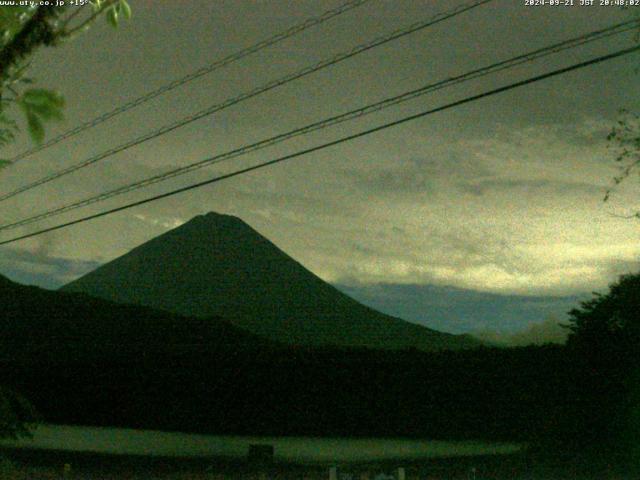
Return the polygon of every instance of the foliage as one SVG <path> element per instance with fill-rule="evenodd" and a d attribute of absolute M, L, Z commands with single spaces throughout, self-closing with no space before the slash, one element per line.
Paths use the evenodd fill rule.
<path fill-rule="evenodd" d="M 640 352 L 640 274 L 622 275 L 618 281 L 610 285 L 609 293 L 605 295 L 596 293 L 592 299 L 582 303 L 580 308 L 569 311 L 570 329 L 569 343 L 586 347 L 592 351 L 600 351 L 604 349 L 610 353 L 614 350 L 627 355 L 629 360 Z"/>
<path fill-rule="evenodd" d="M 38 420 L 38 416 L 34 408 L 23 396 L 12 390 L 0 387 L 0 438 L 9 438 L 14 439 L 31 436 L 31 426 L 35 425 Z"/>
<path fill-rule="evenodd" d="M 24 6 L 17 6 L 13 7 L 8 7 L 0 8 L 0 24 L 2 27 L 2 31 L 0 35 L 0 47 L 4 47 L 15 35 L 21 28 L 28 18 L 30 18 L 33 13 L 34 9 Z"/>
<path fill-rule="evenodd" d="M 31 89 L 24 92 L 16 101 L 23 111 L 26 118 L 30 135 L 38 143 L 42 143 L 44 139 L 44 129 L 43 122 L 53 120 L 63 120 L 62 108 L 64 107 L 64 99 L 59 93 L 44 89 Z"/>
<path fill-rule="evenodd" d="M 59 93 L 45 89 L 29 89 L 18 95 L 12 87 L 8 88 L 16 94 L 11 100 L 3 100 L 4 104 L 13 103 L 20 107 L 26 120 L 29 133 L 32 139 L 38 143 L 42 143 L 44 139 L 44 123 L 48 121 L 59 120 L 63 120 L 63 115 L 64 99 Z M 19 129 L 17 122 L 10 117 L 5 111 L 0 110 L 0 146 L 4 146 L 14 140 Z M 11 162 L 4 160 L 0 160 L 0 168 L 8 166 Z"/>
<path fill-rule="evenodd" d="M 9 143 L 15 139 L 15 135 L 18 129 L 17 123 L 12 119 L 0 108 L 0 146 L 3 146 Z M 7 166 L 10 162 L 0 159 L 0 168 Z"/>
<path fill-rule="evenodd" d="M 26 478 L 20 470 L 8 459 L 4 457 L 0 456 L 0 480 L 21 480 Z"/>
<path fill-rule="evenodd" d="M 606 139 L 609 141 L 609 146 L 615 153 L 615 159 L 619 170 L 619 174 L 613 178 L 614 185 L 608 189 L 603 200 L 608 201 L 614 188 L 627 178 L 635 171 L 637 171 L 640 164 L 640 115 L 621 109 L 619 118 Z M 640 212 L 636 212 L 630 217 L 640 218 Z"/>
<path fill-rule="evenodd" d="M 615 188 L 635 171 L 640 163 L 640 116 L 625 109 L 621 109 L 619 113 L 619 117 L 616 123 L 612 128 L 607 137 L 610 146 L 615 152 L 615 157 L 620 173 L 613 178 L 613 186 L 607 189 L 603 201 L 608 201 Z M 620 8 L 626 10 L 635 15 L 636 20 L 640 20 L 640 13 L 635 9 L 631 8 L 627 5 Z M 640 27 L 639 25 L 633 38 L 636 43 L 640 43 Z M 635 218 L 640 219 L 640 211 L 627 216 L 626 218 Z M 640 73 L 640 66 L 635 71 Z"/>
<path fill-rule="evenodd" d="M 99 16 L 104 15 L 110 25 L 117 27 L 121 19 L 131 19 L 131 9 L 126 0 L 93 0 L 87 3 L 91 8 L 68 6 L 54 7 L 50 6 L 28 7 L 0 7 L 0 147 L 5 146 L 14 140 L 19 129 L 12 107 L 17 106 L 24 117 L 29 135 L 34 142 L 41 145 L 45 136 L 44 123 L 63 119 L 62 111 L 65 102 L 59 93 L 43 88 L 24 90 L 25 86 L 34 82 L 24 74 L 29 65 L 26 60 L 40 46 L 56 46 L 86 31 Z M 9 161 L 0 159 L 0 169 L 8 165 Z"/>
<path fill-rule="evenodd" d="M 581 365 L 582 375 L 578 380 L 580 396 L 589 400 L 583 409 L 580 428 L 594 439 L 598 440 L 621 455 L 627 455 L 630 460 L 636 462 L 640 459 L 637 442 L 640 437 L 640 334 L 640 273 L 621 276 L 618 281 L 612 284 L 607 294 L 594 294 L 594 298 L 582 303 L 580 307 L 569 312 L 571 332 L 568 341 L 568 346 L 574 355 L 573 362 Z M 638 462 L 633 468 L 640 467 Z"/>

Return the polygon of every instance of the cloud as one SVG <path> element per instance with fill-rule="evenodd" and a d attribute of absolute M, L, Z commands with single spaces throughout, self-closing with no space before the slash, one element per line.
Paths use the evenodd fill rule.
<path fill-rule="evenodd" d="M 611 217 L 610 205 L 601 203 L 607 180 L 615 171 L 606 165 L 605 119 L 595 115 L 572 123 L 541 123 L 534 126 L 514 127 L 504 124 L 491 129 L 473 129 L 454 135 L 435 124 L 375 138 L 253 174 L 96 221 L 58 235 L 60 240 L 42 255 L 94 264 L 106 262 L 196 215 L 212 210 L 239 216 L 320 277 L 334 283 L 364 283 L 431 284 L 511 294 L 536 295 L 567 295 L 603 288 L 618 275 L 637 267 L 640 249 L 634 224 Z M 152 163 L 159 154 L 152 148 L 147 157 L 128 163 L 107 163 L 101 167 L 108 185 L 164 170 Z M 214 173 L 207 169 L 134 194 L 132 200 L 180 186 Z M 91 176 L 91 182 L 68 185 L 76 194 L 101 187 L 100 176 Z M 619 202 L 634 199 L 632 194 L 621 192 Z M 65 278 L 75 269 L 68 268 Z M 168 158 L 159 164 L 167 166 Z"/>
<path fill-rule="evenodd" d="M 173 229 L 178 227 L 187 222 L 181 218 L 175 217 L 162 217 L 158 218 L 150 217 L 146 215 L 142 214 L 134 214 L 133 217 L 145 223 L 155 226 L 159 226 L 165 229 Z"/>
<path fill-rule="evenodd" d="M 49 252 L 52 247 L 44 240 L 41 248 L 33 251 L 3 247 L 0 259 L 0 273 L 19 283 L 30 285 L 35 285 L 51 289 L 55 289 L 84 274 L 100 266 L 100 262 L 77 260 L 53 256 Z"/>
<path fill-rule="evenodd" d="M 454 144 L 445 149 L 440 146 L 436 146 L 428 157 L 422 156 L 416 152 L 405 158 L 386 162 L 384 164 L 365 169 L 352 169 L 348 171 L 354 184 L 359 188 L 368 193 L 373 192 L 377 195 L 398 196 L 412 196 L 418 193 L 422 194 L 426 193 L 433 194 L 446 188 L 456 180 L 463 182 L 492 176 L 496 173 L 479 160 L 470 152 L 465 150 L 464 146 L 459 147 Z"/>
<path fill-rule="evenodd" d="M 495 178 L 495 179 L 475 181 L 466 181 L 458 183 L 459 188 L 466 193 L 470 193 L 474 195 L 481 196 L 489 192 L 506 191 L 511 193 L 541 195 L 562 195 L 597 196 L 604 197 L 607 186 L 582 182 L 558 181 L 547 179 L 535 179 Z"/>

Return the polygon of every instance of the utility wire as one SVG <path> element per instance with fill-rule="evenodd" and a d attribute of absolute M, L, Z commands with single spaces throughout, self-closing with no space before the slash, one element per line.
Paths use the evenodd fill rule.
<path fill-rule="evenodd" d="M 181 127 L 246 100 L 338 63 L 362 53 L 402 37 L 426 28 L 480 6 L 494 0 L 475 0 L 472 2 L 463 4 L 447 12 L 438 14 L 404 28 L 397 30 L 334 56 L 270 82 L 264 85 L 190 115 L 180 120 L 143 135 L 125 143 L 98 154 L 76 164 L 53 173 L 5 194 L 0 195 L 0 201 L 6 200 L 26 191 L 47 183 L 91 165 L 111 156 L 168 133 Z"/>
<path fill-rule="evenodd" d="M 9 162 L 14 163 L 96 126 L 116 116 L 126 112 L 161 95 L 177 88 L 185 84 L 242 59 L 261 50 L 294 36 L 313 26 L 319 25 L 332 18 L 363 5 L 372 0 L 351 0 L 335 8 L 327 11 L 316 17 L 310 18 L 305 21 L 246 48 L 238 51 L 173 81 L 166 84 L 141 96 L 81 124 L 59 135 L 40 145 L 31 148 L 9 159 Z"/>
<path fill-rule="evenodd" d="M 53 226 L 7 240 L 0 241 L 0 245 L 9 244 L 21 240 L 64 228 L 162 199 L 204 186 L 215 183 L 288 160 L 312 153 L 396 126 L 439 112 L 533 83 L 549 78 L 626 55 L 640 50 L 640 46 L 635 46 L 559 69 L 472 96 L 435 108 L 412 115 L 387 123 L 313 147 L 302 150 L 265 162 L 241 169 L 161 194 L 80 218 L 75 220 Z"/>
<path fill-rule="evenodd" d="M 0 231 L 26 225 L 73 210 L 106 200 L 113 197 L 143 188 L 153 184 L 215 164 L 272 146 L 298 136 L 303 135 L 367 115 L 438 90 L 517 66 L 553 54 L 635 29 L 640 23 L 639 19 L 624 22 L 551 45 L 453 77 L 415 89 L 387 99 L 286 132 L 230 151 L 129 184 L 73 203 L 62 206 L 10 224 L 0 225 Z"/>

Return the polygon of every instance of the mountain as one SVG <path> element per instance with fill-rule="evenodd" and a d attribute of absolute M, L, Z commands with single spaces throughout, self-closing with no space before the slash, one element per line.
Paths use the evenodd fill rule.
<path fill-rule="evenodd" d="M 153 239 L 63 287 L 63 291 L 84 293 L 121 303 L 138 304 L 165 310 L 183 315 L 200 317 L 219 316 L 253 333 L 288 344 L 317 346 L 326 345 L 399 349 L 408 348 L 431 350 L 469 348 L 479 344 L 469 336 L 442 333 L 380 313 L 357 302 L 313 274 L 237 217 L 210 213 L 195 218 L 181 226 Z"/>

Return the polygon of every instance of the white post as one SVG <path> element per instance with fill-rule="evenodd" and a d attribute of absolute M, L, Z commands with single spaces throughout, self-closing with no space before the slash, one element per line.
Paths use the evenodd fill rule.
<path fill-rule="evenodd" d="M 406 480 L 405 469 L 404 467 L 399 467 L 397 473 L 397 480 Z"/>

